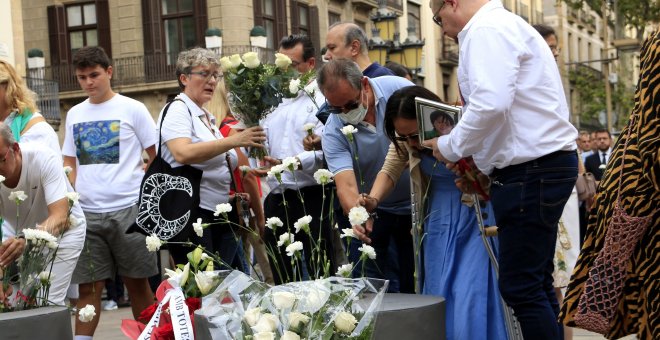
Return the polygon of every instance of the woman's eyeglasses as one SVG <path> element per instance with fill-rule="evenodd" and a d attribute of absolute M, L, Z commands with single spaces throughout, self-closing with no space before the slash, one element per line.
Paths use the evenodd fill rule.
<path fill-rule="evenodd" d="M 199 71 L 195 72 L 191 72 L 188 74 L 193 75 L 198 75 L 202 77 L 207 81 L 209 81 L 211 78 L 212 77 L 216 80 L 220 80 L 222 79 L 224 75 L 222 73 L 216 72 L 212 73 L 207 71 Z"/>
<path fill-rule="evenodd" d="M 403 136 L 397 134 L 394 138 L 395 141 L 402 142 L 417 141 L 419 138 L 419 134 L 417 133 L 418 134 L 414 134 Z"/>

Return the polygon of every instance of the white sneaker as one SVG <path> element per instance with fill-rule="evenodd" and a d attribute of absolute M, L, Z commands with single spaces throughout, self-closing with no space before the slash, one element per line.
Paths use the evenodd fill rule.
<path fill-rule="evenodd" d="M 107 311 L 113 310 L 117 310 L 118 308 L 118 307 L 117 303 L 113 300 L 102 301 L 102 310 Z"/>

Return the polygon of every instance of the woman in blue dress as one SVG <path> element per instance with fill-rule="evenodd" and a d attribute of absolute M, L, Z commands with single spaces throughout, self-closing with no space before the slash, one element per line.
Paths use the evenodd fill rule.
<path fill-rule="evenodd" d="M 455 185 L 456 175 L 436 160 L 428 150 L 423 149 L 419 143 L 415 104 L 415 96 L 437 101 L 441 101 L 436 95 L 423 87 L 411 86 L 397 91 L 390 98 L 386 107 L 384 127 L 389 138 L 393 141 L 383 166 L 369 194 L 362 197 L 359 203 L 371 211 L 391 190 L 405 167 L 410 167 L 413 208 L 423 230 L 421 272 L 419 276 L 422 294 L 442 296 L 446 299 L 446 339 L 507 339 L 504 312 L 497 285 L 497 276 L 481 237 L 474 209 L 462 203 L 462 194 Z M 484 211 L 488 217 L 484 223 L 494 225 L 492 209 L 488 206 Z M 364 229 L 355 225 L 354 231 L 361 236 Z M 447 133 L 452 129 L 445 129 L 439 133 Z M 496 243 L 491 240 L 491 244 L 496 251 Z M 363 239 L 368 241 L 368 235 L 364 235 Z"/>

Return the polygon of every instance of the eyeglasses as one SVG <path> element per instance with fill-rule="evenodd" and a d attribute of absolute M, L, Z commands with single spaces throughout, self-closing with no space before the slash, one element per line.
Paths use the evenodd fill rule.
<path fill-rule="evenodd" d="M 216 80 L 220 80 L 222 79 L 224 75 L 221 73 L 217 72 L 211 73 L 207 71 L 199 71 L 195 72 L 191 72 L 188 74 L 193 75 L 197 75 L 201 76 L 207 81 L 209 81 L 211 78 L 212 77 Z"/>
<path fill-rule="evenodd" d="M 361 104 L 360 97 L 362 93 L 361 89 L 357 99 L 351 102 L 350 102 L 343 106 L 333 106 L 329 104 L 326 99 L 326 103 L 328 106 L 328 111 L 332 114 L 336 114 L 350 111 L 355 109 Z"/>
<path fill-rule="evenodd" d="M 438 10 L 434 13 L 432 20 L 433 18 L 434 23 L 441 27 L 442 27 L 442 20 L 438 15 L 440 11 L 441 11 L 445 4 L 445 2 L 444 0 L 441 4 L 441 5 Z"/>
<path fill-rule="evenodd" d="M 11 151 L 11 146 L 9 146 L 3 158 L 1 159 L 0 160 L 0 164 L 4 164 L 7 160 L 10 149 Z"/>
<path fill-rule="evenodd" d="M 395 141 L 402 142 L 417 141 L 419 137 L 419 136 L 418 132 L 417 134 L 407 135 L 408 136 L 403 136 L 396 134 L 394 138 Z"/>

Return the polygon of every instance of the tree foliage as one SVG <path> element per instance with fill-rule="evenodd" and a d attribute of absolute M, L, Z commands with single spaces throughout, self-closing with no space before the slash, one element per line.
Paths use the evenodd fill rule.
<path fill-rule="evenodd" d="M 609 0 L 610 9 L 616 10 L 616 18 L 624 20 L 624 25 L 628 25 L 636 28 L 640 39 L 646 26 L 651 23 L 656 23 L 660 22 L 660 0 Z M 603 0 L 561 0 L 574 9 L 581 9 L 585 4 L 598 13 L 601 14 Z"/>

